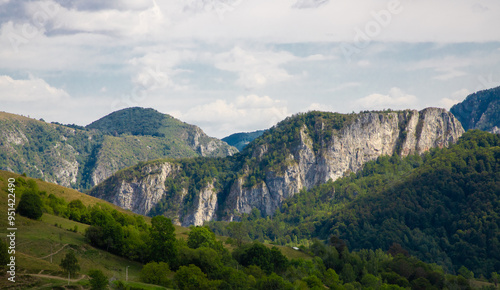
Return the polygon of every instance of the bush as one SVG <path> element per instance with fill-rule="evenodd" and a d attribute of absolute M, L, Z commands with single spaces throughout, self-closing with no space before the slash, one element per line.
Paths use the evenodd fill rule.
<path fill-rule="evenodd" d="M 28 191 L 22 194 L 18 207 L 16 211 L 22 216 L 35 220 L 39 220 L 43 214 L 42 208 L 43 206 L 40 196 L 36 193 L 32 191 Z"/>
<path fill-rule="evenodd" d="M 108 282 L 107 278 L 101 270 L 90 270 L 88 275 L 91 279 L 90 278 L 91 289 L 96 289 L 98 290 L 107 288 Z"/>

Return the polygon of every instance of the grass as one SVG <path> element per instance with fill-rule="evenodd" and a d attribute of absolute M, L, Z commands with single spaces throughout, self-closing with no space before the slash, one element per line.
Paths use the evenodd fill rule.
<path fill-rule="evenodd" d="M 62 228 L 64 229 L 71 230 L 75 228 L 75 225 L 77 228 L 77 232 L 81 234 L 84 234 L 86 229 L 90 226 L 89 225 L 66 219 L 62 217 L 56 216 L 50 214 L 44 213 L 41 219 L 43 222 L 49 224 L 53 225 L 57 224 L 58 225 Z"/>

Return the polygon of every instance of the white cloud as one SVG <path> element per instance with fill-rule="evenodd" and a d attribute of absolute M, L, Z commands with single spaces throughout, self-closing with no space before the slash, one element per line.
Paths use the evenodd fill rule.
<path fill-rule="evenodd" d="M 272 99 L 267 96 L 247 95 L 249 96 L 240 96 L 235 99 L 230 101 L 218 99 L 210 103 L 200 105 L 190 109 L 185 114 L 178 111 L 168 112 L 186 122 L 199 125 L 207 134 L 221 138 L 233 133 L 238 132 L 250 131 L 268 128 L 290 115 L 286 103 L 282 101 Z"/>
<path fill-rule="evenodd" d="M 328 111 L 333 112 L 334 110 L 332 106 L 318 103 L 314 102 L 316 103 L 310 103 L 312 104 L 308 106 L 310 107 L 307 107 L 306 111 Z"/>
<path fill-rule="evenodd" d="M 418 101 L 417 97 L 404 92 L 399 88 L 395 87 L 390 89 L 388 94 L 379 94 L 377 93 L 369 95 L 363 98 L 359 99 L 354 102 L 354 106 L 358 109 L 363 110 L 371 110 L 394 109 L 403 109 L 414 108 Z"/>
<path fill-rule="evenodd" d="M 367 67 L 371 65 L 371 62 L 367 60 L 361 60 L 357 62 L 357 65 L 361 67 Z"/>
<path fill-rule="evenodd" d="M 52 2 L 56 8 L 54 9 L 55 13 L 48 18 L 54 30 L 74 31 L 101 34 L 106 34 L 110 33 L 124 36 L 148 34 L 160 27 L 169 23 L 162 13 L 156 2 L 151 2 L 150 6 L 141 10 L 120 10 L 107 8 L 98 10 L 80 10 L 72 8 L 66 8 L 52 1 L 46 1 L 44 2 Z M 34 15 L 40 11 L 40 4 L 45 1 L 37 1 L 26 4 L 26 9 L 29 15 Z"/>
<path fill-rule="evenodd" d="M 3 102 L 13 102 L 26 103 L 36 101 L 62 101 L 65 99 L 69 98 L 69 94 L 63 90 L 51 86 L 43 80 L 39 78 L 32 77 L 26 80 L 16 80 L 8 76 L 4 75 L 0 77 L 0 100 Z"/>
<path fill-rule="evenodd" d="M 439 105 L 444 108 L 448 110 L 454 105 L 460 102 L 461 102 L 461 100 L 455 99 L 446 98 L 442 98 L 439 102 Z"/>
<path fill-rule="evenodd" d="M 446 97 L 439 100 L 439 106 L 440 106 L 447 109 L 448 110 L 454 105 L 458 103 L 463 101 L 470 93 L 469 89 L 464 88 L 462 89 L 454 92 L 449 96 L 451 97 Z"/>
<path fill-rule="evenodd" d="M 269 84 L 290 80 L 293 76 L 280 66 L 296 59 L 291 53 L 283 51 L 278 52 L 270 51 L 248 51 L 236 46 L 231 51 L 219 54 L 215 57 L 215 66 L 219 69 L 238 73 L 239 77 L 236 83 L 248 89 L 262 87 Z"/>
<path fill-rule="evenodd" d="M 197 57 L 196 53 L 188 50 L 180 50 L 165 48 L 160 48 L 156 52 L 154 48 L 151 52 L 146 48 L 145 54 L 141 57 L 134 58 L 129 61 L 135 73 L 132 78 L 132 83 L 136 86 L 138 86 L 147 90 L 153 90 L 163 88 L 178 90 L 187 88 L 183 85 L 176 82 L 172 79 L 183 70 L 176 67 L 184 62 L 195 60 Z"/>
<path fill-rule="evenodd" d="M 464 88 L 462 89 L 461 89 L 452 93 L 451 96 L 453 99 L 457 99 L 461 101 L 462 100 L 466 98 L 471 92 L 468 89 Z"/>
<path fill-rule="evenodd" d="M 329 2 L 329 0 L 297 0 L 297 2 L 291 7 L 296 8 L 302 9 L 307 8 L 317 8 Z"/>
<path fill-rule="evenodd" d="M 330 92 L 334 92 L 343 90 L 348 88 L 352 88 L 361 86 L 361 83 L 357 82 L 348 82 L 339 85 L 329 90 Z"/>
<path fill-rule="evenodd" d="M 54 121 L 65 123 L 74 123 L 84 125 L 89 123 L 97 118 L 109 113 L 109 101 L 102 98 L 86 97 L 78 99 L 70 96 L 65 90 L 52 86 L 42 79 L 32 76 L 28 79 L 14 79 L 10 76 L 2 75 L 0 78 L 0 93 L 1 109 L 7 112 L 29 116 L 38 119 L 42 118 L 49 122 Z M 82 115 L 78 112 L 84 112 Z"/>

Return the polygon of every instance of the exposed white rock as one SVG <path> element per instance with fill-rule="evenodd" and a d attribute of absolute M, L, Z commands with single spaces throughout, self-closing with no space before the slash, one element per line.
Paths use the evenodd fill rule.
<path fill-rule="evenodd" d="M 333 131 L 331 140 L 322 143 L 319 150 L 314 150 L 313 141 L 305 126 L 300 129 L 300 143 L 291 149 L 283 170 L 266 172 L 264 181 L 249 187 L 245 186 L 245 176 L 235 179 L 222 206 L 226 214 L 225 219 L 232 220 L 236 218 L 233 212 L 250 213 L 253 208 L 258 208 L 264 215 L 273 215 L 282 202 L 300 191 L 341 177 L 347 172 L 356 172 L 368 161 L 373 160 L 382 155 L 391 155 L 396 152 L 404 156 L 417 153 L 422 153 L 434 147 L 445 147 L 456 141 L 465 132 L 455 116 L 443 109 L 430 108 L 420 111 L 387 112 L 383 113 L 370 112 L 360 114 L 357 118 L 339 131 Z M 180 169 L 165 161 L 155 165 L 148 165 L 142 168 L 144 176 L 130 181 L 123 180 L 109 192 L 102 191 L 105 186 L 100 188 L 101 192 L 97 196 L 138 213 L 147 214 L 166 192 L 165 180 Z M 181 209 L 176 216 L 182 225 L 201 225 L 206 221 L 216 219 L 219 192 L 214 188 L 215 179 L 197 193 L 190 208 L 184 216 Z M 262 144 L 253 152 L 252 157 L 260 159 L 269 153 L 267 144 Z M 176 201 L 181 208 L 187 189 Z M 315 130 L 326 130 L 324 124 L 317 124 Z M 245 164 L 241 171 L 247 173 L 249 169 Z M 194 143 L 199 139 L 193 138 Z"/>

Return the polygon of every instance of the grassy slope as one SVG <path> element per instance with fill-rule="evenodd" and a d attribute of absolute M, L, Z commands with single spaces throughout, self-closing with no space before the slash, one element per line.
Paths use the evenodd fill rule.
<path fill-rule="evenodd" d="M 129 282 L 139 282 L 139 273 L 142 267 L 140 263 L 130 261 L 126 259 L 92 247 L 86 243 L 83 232 L 89 226 L 60 217 L 44 213 L 40 221 L 35 221 L 16 215 L 16 252 L 17 278 L 16 287 L 36 289 L 50 288 L 57 286 L 66 285 L 67 281 L 61 280 L 28 276 L 23 274 L 42 274 L 66 278 L 58 264 L 71 249 L 75 251 L 81 268 L 80 275 L 85 274 L 91 269 L 100 269 L 109 277 L 114 277 L 119 280 L 125 280 L 125 267 L 129 265 Z M 35 178 L 40 190 L 64 199 L 68 202 L 79 198 L 86 205 L 93 205 L 99 203 L 107 204 L 120 211 L 130 214 L 134 214 L 102 200 L 86 195 L 75 190 L 42 181 Z M 8 179 L 21 177 L 17 174 L 4 171 L 0 171 L 0 205 L 1 209 L 7 209 L 7 190 Z M 279 247 L 288 258 L 303 258 L 310 259 L 310 256 L 287 247 Z M 189 228 L 175 226 L 177 238 L 187 239 Z M 5 237 L 7 233 L 7 219 L 5 215 L 0 220 L 0 236 Z M 0 289 L 13 286 L 7 280 L 2 278 L 0 282 Z M 88 279 L 83 279 L 80 281 L 71 283 L 87 285 Z M 77 233 L 71 232 L 75 225 L 79 228 Z M 20 196 L 16 194 L 16 203 L 18 203 Z M 52 257 L 52 264 L 49 254 L 56 252 Z M 24 177 L 27 181 L 32 178 Z M 145 217 L 148 223 L 150 218 Z M 154 287 L 150 289 L 162 289 Z M 233 249 L 228 246 L 229 251 Z"/>

